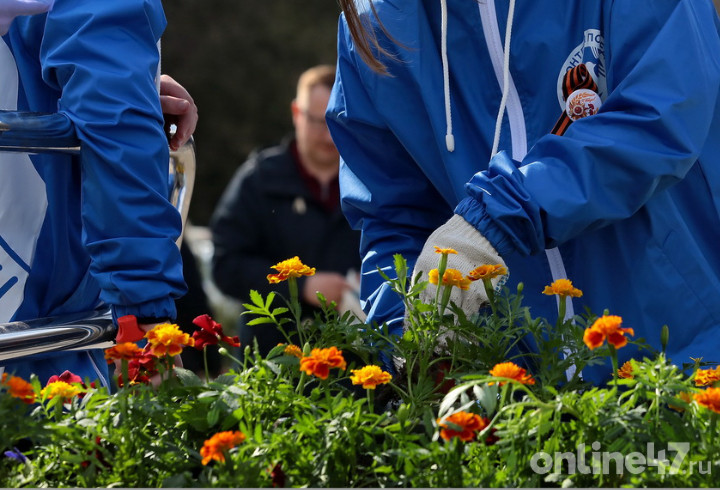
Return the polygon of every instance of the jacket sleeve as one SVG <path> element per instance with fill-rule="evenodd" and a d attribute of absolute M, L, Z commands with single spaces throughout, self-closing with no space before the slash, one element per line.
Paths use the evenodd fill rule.
<path fill-rule="evenodd" d="M 720 45 L 713 6 L 710 1 L 644 0 L 615 0 L 605 26 L 605 39 L 609 95 L 597 115 L 575 121 L 563 136 L 547 135 L 539 140 L 521 163 L 512 161 L 505 153 L 498 153 L 491 161 L 488 170 L 475 175 L 466 186 L 469 196 L 455 210 L 483 233 L 502 255 L 516 252 L 525 255 L 558 245 L 583 233 L 629 217 L 651 199 L 682 179 L 697 159 L 706 141 L 716 106 L 720 84 Z"/>
<path fill-rule="evenodd" d="M 360 250 L 362 261 L 361 298 L 364 310 L 368 315 L 367 322 L 381 324 L 392 320 L 391 330 L 399 332 L 404 310 L 399 296 L 388 289 L 377 269 L 381 269 L 390 277 L 394 277 L 393 255 L 400 254 L 406 259 L 411 270 L 427 236 L 451 215 L 451 207 L 436 208 L 431 203 L 444 202 L 432 185 L 375 110 L 372 99 L 365 90 L 363 77 L 374 77 L 367 66 L 357 58 L 343 17 L 340 18 L 337 74 L 327 113 L 329 126 L 333 139 L 341 152 L 340 180 L 342 208 L 351 226 L 362 231 Z"/>
<path fill-rule="evenodd" d="M 248 302 L 250 290 L 256 290 L 265 298 L 270 292 L 276 292 L 289 299 L 289 289 L 286 281 L 278 284 L 270 284 L 267 279 L 267 275 L 275 272 L 271 267 L 276 264 L 264 252 L 267 248 L 267 239 L 263 232 L 263 221 L 272 208 L 261 193 L 262 184 L 258 184 L 257 165 L 256 158 L 262 158 L 256 155 L 250 157 L 236 172 L 220 199 L 211 219 L 211 226 L 214 249 L 212 264 L 212 274 L 215 283 L 224 294 L 244 302 Z M 298 281 L 299 288 L 304 281 L 301 277 Z"/>
<path fill-rule="evenodd" d="M 81 163 L 83 239 L 91 258 L 90 271 L 101 286 L 101 299 L 112 306 L 114 316 L 133 314 L 139 317 L 175 318 L 174 299 L 185 293 L 180 254 L 175 242 L 181 232 L 180 215 L 168 201 L 168 145 L 163 130 L 163 121 L 155 79 L 159 62 L 158 42 L 166 24 L 161 2 L 157 0 L 130 0 L 103 2 L 88 0 L 57 0 L 47 17 L 41 52 L 43 79 L 62 93 L 57 108 L 73 121 L 82 144 Z"/>

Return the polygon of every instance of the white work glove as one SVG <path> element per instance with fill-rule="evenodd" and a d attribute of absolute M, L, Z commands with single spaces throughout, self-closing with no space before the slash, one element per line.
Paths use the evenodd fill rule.
<path fill-rule="evenodd" d="M 419 280 L 428 280 L 428 274 L 430 270 L 438 268 L 440 255 L 434 247 L 454 249 L 458 254 L 448 254 L 447 269 L 457 269 L 465 276 L 480 265 L 501 265 L 505 268 L 505 263 L 489 241 L 462 217 L 455 215 L 444 224 L 436 229 L 428 238 L 417 260 L 413 273 L 413 279 L 420 271 L 422 274 Z M 478 312 L 489 301 L 482 280 L 478 280 L 471 283 L 468 290 L 462 290 L 457 287 L 453 287 L 450 299 L 469 316 Z M 427 304 L 435 298 L 437 286 L 433 284 L 428 284 L 427 288 L 420 294 L 420 299 Z M 499 287 L 507 278 L 507 275 L 492 279 L 494 289 Z"/>
<path fill-rule="evenodd" d="M 457 254 L 449 254 L 446 269 L 457 269 L 465 277 L 476 268 L 483 265 L 500 265 L 505 268 L 505 263 L 489 241 L 462 217 L 455 215 L 439 227 L 429 236 L 418 258 L 413 271 L 413 281 L 420 272 L 419 281 L 429 280 L 429 271 L 438 268 L 441 256 L 434 247 L 453 249 Z M 488 297 L 482 279 L 470 282 L 468 290 L 463 290 L 458 287 L 451 287 L 450 303 L 454 303 L 465 312 L 468 317 L 479 312 L 482 307 L 488 303 Z M 419 298 L 423 303 L 429 304 L 435 299 L 438 285 L 430 284 L 420 293 Z M 493 288 L 498 289 L 507 280 L 508 274 L 492 279 Z M 447 345 L 448 331 L 437 338 L 439 350 Z M 407 311 L 403 329 L 408 330 Z M 443 288 L 440 277 L 438 281 Z"/>
<path fill-rule="evenodd" d="M 47 12 L 52 6 L 54 0 L 0 0 L 0 35 L 5 35 L 9 29 L 9 26 L 15 17 L 25 15 L 32 15 Z"/>

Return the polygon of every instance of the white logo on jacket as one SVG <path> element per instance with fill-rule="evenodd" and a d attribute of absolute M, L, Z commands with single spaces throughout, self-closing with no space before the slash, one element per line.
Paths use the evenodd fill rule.
<path fill-rule="evenodd" d="M 44 182 L 35 169 L 28 154 L 21 153 L 0 152 L 0 322 L 10 321 L 24 299 L 24 289 L 29 274 L 47 207 L 47 196 Z M 16 110 L 18 94 L 18 74 L 15 59 L 4 41 L 0 38 L 0 110 Z"/>
<path fill-rule="evenodd" d="M 569 55 L 565 61 L 559 74 L 557 82 L 557 91 L 558 101 L 563 111 L 565 110 L 566 104 L 563 98 L 562 85 L 565 75 L 569 70 L 584 62 L 598 87 L 598 94 L 603 102 L 607 95 L 607 87 L 604 48 L 604 38 L 600 30 L 594 29 L 589 29 L 584 32 L 583 40 Z"/>

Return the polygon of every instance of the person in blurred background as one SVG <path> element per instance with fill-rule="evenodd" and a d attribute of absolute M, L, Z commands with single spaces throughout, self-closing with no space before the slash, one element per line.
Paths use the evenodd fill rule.
<path fill-rule="evenodd" d="M 276 271 L 270 268 L 281 261 L 298 256 L 303 263 L 318 270 L 315 275 L 298 279 L 299 292 L 303 316 L 309 317 L 321 307 L 316 292 L 322 293 L 328 302 L 341 303 L 344 295 L 353 288 L 347 279 L 348 272 L 359 270 L 359 232 L 351 229 L 340 209 L 338 176 L 339 156 L 328 130 L 324 115 L 335 76 L 335 68 L 330 65 L 319 65 L 306 70 L 298 79 L 296 97 L 290 104 L 295 134 L 277 146 L 253 153 L 237 171 L 218 203 L 210 223 L 214 248 L 212 267 L 213 279 L 223 293 L 248 303 L 250 290 L 255 290 L 264 295 L 276 290 L 288 299 L 288 283 L 268 284 L 267 275 Z M 286 341 L 282 333 L 267 325 L 249 326 L 240 321 L 240 340 L 243 345 L 252 345 L 253 337 L 257 340 L 261 354 L 265 354 L 278 343 Z"/>

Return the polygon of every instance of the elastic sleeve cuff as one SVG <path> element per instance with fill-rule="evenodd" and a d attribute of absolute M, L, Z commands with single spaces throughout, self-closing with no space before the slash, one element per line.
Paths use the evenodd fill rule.
<path fill-rule="evenodd" d="M 454 213 L 460 216 L 477 230 L 480 234 L 486 238 L 495 249 L 499 255 L 503 257 L 514 252 L 514 247 L 510 238 L 495 225 L 485 210 L 484 204 L 471 197 L 467 197 L 460 202 L 455 209 Z"/>
<path fill-rule="evenodd" d="M 147 319 L 147 318 L 166 319 L 170 321 L 174 321 L 177 313 L 175 303 L 172 299 L 167 299 L 148 302 L 138 305 L 112 305 L 111 309 L 113 320 L 116 324 L 118 318 L 127 315 L 133 315 L 138 318 Z"/>

